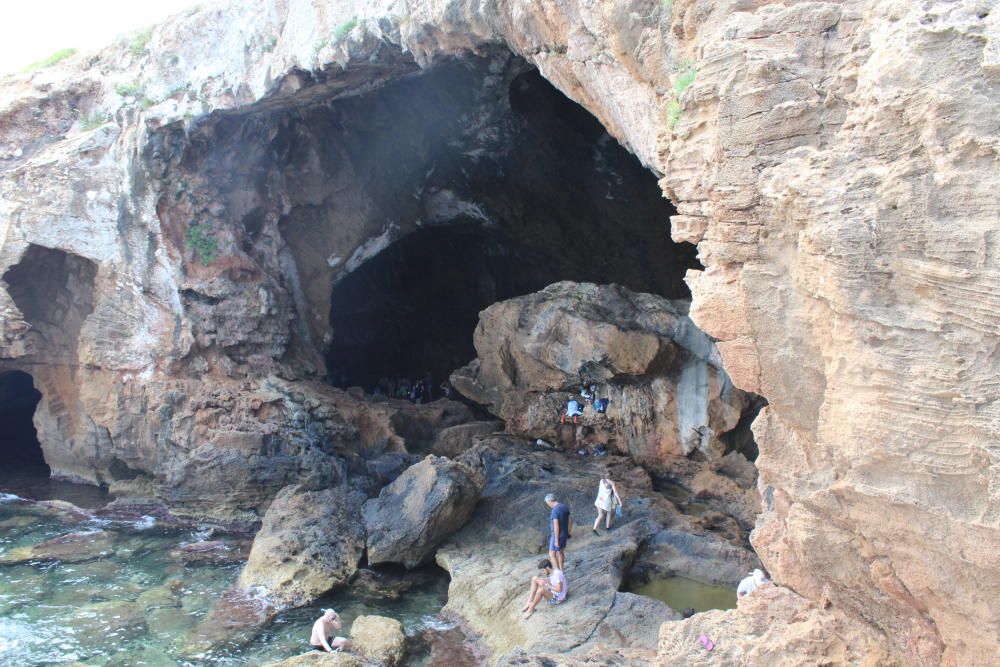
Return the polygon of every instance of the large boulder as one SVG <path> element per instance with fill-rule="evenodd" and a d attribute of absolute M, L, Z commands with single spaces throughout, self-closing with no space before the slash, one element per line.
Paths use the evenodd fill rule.
<path fill-rule="evenodd" d="M 346 583 L 355 572 L 364 549 L 365 533 L 360 514 L 364 496 L 343 486 L 311 492 L 295 485 L 281 489 L 265 515 L 260 530 L 254 540 L 247 563 L 239 579 L 242 588 L 262 587 L 270 601 L 278 607 L 306 605 L 331 589 Z"/>
<path fill-rule="evenodd" d="M 402 624 L 397 620 L 380 616 L 368 615 L 356 618 L 352 624 L 351 633 L 351 639 L 354 649 L 365 657 L 378 662 L 386 667 L 393 667 L 401 661 L 405 652 L 405 637 Z"/>
<path fill-rule="evenodd" d="M 395 562 L 413 568 L 429 561 L 440 543 L 464 525 L 472 515 L 483 487 L 483 477 L 474 469 L 446 458 L 430 455 L 422 461 L 412 466 L 391 484 L 383 489 L 378 497 L 367 501 L 364 506 L 364 520 L 367 531 L 368 561 L 372 564 Z"/>
<path fill-rule="evenodd" d="M 649 466 L 662 467 L 667 460 L 699 450 L 712 458 L 726 453 L 720 436 L 736 428 L 749 397 L 730 383 L 715 345 L 686 315 L 682 305 L 656 295 L 632 292 L 618 285 L 560 282 L 528 295 L 497 303 L 482 311 L 474 338 L 478 358 L 452 375 L 451 382 L 465 397 L 488 406 L 491 412 L 505 421 L 508 432 L 578 447 L 577 430 L 561 428 L 560 419 L 568 399 L 578 394 L 581 384 L 597 384 L 598 397 L 610 399 L 606 414 L 598 416 L 592 406 L 585 407 L 583 418 L 588 444 L 604 443 Z"/>

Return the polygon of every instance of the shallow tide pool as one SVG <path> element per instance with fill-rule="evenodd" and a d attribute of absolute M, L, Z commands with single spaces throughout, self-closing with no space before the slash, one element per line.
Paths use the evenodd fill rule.
<path fill-rule="evenodd" d="M 393 600 L 374 593 L 346 590 L 331 595 L 309 607 L 284 612 L 262 629 L 237 628 L 221 632 L 203 625 L 210 608 L 236 581 L 241 563 L 185 565 L 170 553 L 183 544 L 208 539 L 207 531 L 165 531 L 150 517 L 125 526 L 92 519 L 76 523 L 38 511 L 10 495 L 0 494 L 0 666 L 13 667 L 77 663 L 114 666 L 261 665 L 305 652 L 311 624 L 326 606 L 336 607 L 345 622 L 344 635 L 357 615 L 378 614 L 400 619 L 408 635 L 419 635 L 425 648 L 411 656 L 409 665 L 428 664 L 431 650 L 445 651 L 461 664 L 476 664 L 462 648 L 463 636 L 437 614 L 447 600 L 448 575 L 437 569 L 423 573 L 420 582 Z M 11 564 L 34 548 L 57 537 L 70 542 L 48 547 L 48 557 Z"/>
<path fill-rule="evenodd" d="M 697 613 L 716 609 L 731 609 L 737 607 L 737 597 L 735 588 L 715 586 L 706 584 L 683 577 L 671 577 L 663 579 L 657 579 L 630 589 L 630 592 L 661 600 L 679 613 L 688 608 L 693 608 Z"/>

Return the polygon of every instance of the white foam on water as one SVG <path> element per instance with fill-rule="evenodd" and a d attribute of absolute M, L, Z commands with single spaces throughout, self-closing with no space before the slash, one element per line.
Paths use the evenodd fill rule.
<path fill-rule="evenodd" d="M 137 530 L 147 530 L 154 527 L 157 522 L 155 517 L 147 515 L 143 515 L 141 518 L 134 522 L 133 527 Z"/>
<path fill-rule="evenodd" d="M 0 492 L 0 503 L 8 503 L 23 500 L 21 497 L 14 494 Z"/>
<path fill-rule="evenodd" d="M 438 631 L 444 631 L 452 629 L 456 627 L 455 623 L 447 620 L 437 615 L 426 615 L 421 618 L 421 626 L 428 629 Z"/>

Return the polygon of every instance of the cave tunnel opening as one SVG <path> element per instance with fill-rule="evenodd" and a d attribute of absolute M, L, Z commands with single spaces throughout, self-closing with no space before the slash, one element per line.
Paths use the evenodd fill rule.
<path fill-rule="evenodd" d="M 355 264 L 350 272 L 335 277 L 329 304 L 330 343 L 326 351 L 328 377 L 335 385 L 375 387 L 380 378 L 424 378 L 428 373 L 438 382 L 474 358 L 473 335 L 480 311 L 493 303 L 537 291 L 558 280 L 621 284 L 630 289 L 688 301 L 691 295 L 682 279 L 687 270 L 700 268 L 693 245 L 671 241 L 669 218 L 676 210 L 662 195 L 655 176 L 613 138 L 595 117 L 557 90 L 534 69 L 515 59 L 504 66 L 500 84 L 482 70 L 490 65 L 470 61 L 439 67 L 420 76 L 344 102 L 339 109 L 339 127 L 364 133 L 374 121 L 383 131 L 364 134 L 368 152 L 381 156 L 385 141 L 396 145 L 398 168 L 389 180 L 410 195 L 382 213 L 405 233 Z M 286 230 L 297 224 L 294 213 L 286 222 Z M 414 133 L 427 142 L 413 146 Z M 364 164 L 366 156 L 358 153 L 353 160 Z"/>
<path fill-rule="evenodd" d="M 0 373 L 0 431 L 3 435 L 0 441 L 0 469 L 5 475 L 13 473 L 18 474 L 49 475 L 49 467 L 46 463 L 33 421 L 34 414 L 43 394 L 35 388 L 33 378 L 29 373 L 15 370 Z"/>
<path fill-rule="evenodd" d="M 76 361 L 76 346 L 81 328 L 86 318 L 93 310 L 93 296 L 97 267 L 93 261 L 61 250 L 32 244 L 28 246 L 20 261 L 2 274 L 8 292 L 31 329 L 30 335 L 35 338 L 38 354 L 47 362 Z"/>

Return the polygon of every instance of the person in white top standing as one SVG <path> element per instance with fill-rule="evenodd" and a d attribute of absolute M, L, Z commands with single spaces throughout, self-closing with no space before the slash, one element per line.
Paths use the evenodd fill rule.
<path fill-rule="evenodd" d="M 593 533 L 598 534 L 598 528 L 603 518 L 607 530 L 611 528 L 613 517 L 614 504 L 623 505 L 615 485 L 609 478 L 602 478 L 599 483 L 597 497 L 594 504 L 597 508 L 598 512 L 597 517 L 593 525 Z"/>
<path fill-rule="evenodd" d="M 565 575 L 562 570 L 554 568 L 550 560 L 546 559 L 538 563 L 545 576 L 533 577 L 530 586 L 528 600 L 522 610 L 525 621 L 529 618 L 542 599 L 547 599 L 551 605 L 555 606 L 563 602 L 566 598 L 568 588 Z"/>

